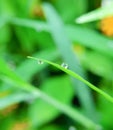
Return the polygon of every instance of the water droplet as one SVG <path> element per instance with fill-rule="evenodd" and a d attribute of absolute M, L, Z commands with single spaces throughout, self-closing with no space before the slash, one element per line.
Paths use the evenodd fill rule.
<path fill-rule="evenodd" d="M 44 63 L 41 59 L 38 59 L 38 64 L 40 64 L 40 65 Z"/>
<path fill-rule="evenodd" d="M 64 63 L 63 63 L 60 65 L 66 69 L 68 68 L 68 64 Z"/>

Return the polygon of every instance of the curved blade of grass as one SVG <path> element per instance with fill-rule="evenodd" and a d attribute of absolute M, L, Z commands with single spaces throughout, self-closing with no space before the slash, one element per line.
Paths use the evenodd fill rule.
<path fill-rule="evenodd" d="M 41 60 L 44 62 L 45 62 L 51 65 L 56 67 L 61 70 L 73 77 L 81 81 L 87 85 L 92 89 L 99 93 L 100 94 L 109 101 L 113 103 L 113 97 L 112 97 L 108 94 L 100 89 L 89 82 L 76 73 L 68 69 L 66 69 L 60 65 L 57 64 L 44 59 L 40 59 Z M 34 60 L 38 61 L 39 59 L 37 58 L 28 56 L 28 58 L 34 59 Z"/>
<path fill-rule="evenodd" d="M 80 24 L 93 21 L 98 20 L 99 20 L 106 17 L 111 16 L 113 15 L 113 1 L 112 4 L 108 6 L 102 7 L 93 11 L 79 17 L 75 20 L 75 22 Z"/>
<path fill-rule="evenodd" d="M 94 130 L 99 126 L 93 122 L 89 119 L 83 115 L 78 111 L 77 110 L 72 108 L 72 107 L 66 105 L 56 100 L 50 96 L 49 96 L 43 92 L 26 82 L 17 75 L 11 70 L 10 69 L 2 59 L 0 59 L 0 65 L 1 65 L 0 69 L 0 73 L 1 73 L 6 76 L 6 81 L 10 82 L 9 83 L 14 85 L 15 83 L 15 87 L 17 87 L 21 90 L 25 89 L 24 90 L 24 91 L 29 92 L 31 94 L 33 94 L 33 96 L 38 97 L 39 97 L 45 101 L 46 102 L 47 102 L 52 105 L 57 109 L 59 110 L 70 117 L 74 120 L 76 121 L 85 127 L 90 129 L 93 130 L 94 128 Z M 33 58 L 36 60 L 37 60 L 37 58 Z"/>

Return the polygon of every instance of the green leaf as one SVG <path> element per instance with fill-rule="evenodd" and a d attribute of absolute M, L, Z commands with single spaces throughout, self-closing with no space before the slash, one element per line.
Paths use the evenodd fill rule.
<path fill-rule="evenodd" d="M 100 8 L 88 13 L 83 15 L 79 17 L 75 20 L 76 23 L 80 23 L 80 24 L 93 21 L 102 19 L 106 17 L 112 16 L 113 14 L 113 1 L 110 5 L 103 7 Z"/>
<path fill-rule="evenodd" d="M 11 4 L 12 3 L 7 0 L 1 0 L 0 3 L 0 15 L 4 16 L 5 17 L 9 17 L 14 16 L 15 13 Z"/>
<path fill-rule="evenodd" d="M 4 25 L 4 26 L 0 25 L 1 27 L 0 27 L 0 53 L 3 53 L 5 49 L 6 50 L 7 47 L 7 43 L 10 41 L 10 38 L 11 38 L 11 34 L 10 34 L 11 33 L 9 27 L 7 25 Z M 5 24 L 5 21 L 3 21 L 4 23 Z M 2 23 L 1 23 L 2 24 Z"/>
<path fill-rule="evenodd" d="M 50 126 L 46 126 L 42 128 L 40 129 L 42 130 L 66 130 L 61 127 L 57 125 L 48 125 Z"/>
<path fill-rule="evenodd" d="M 98 106 L 99 108 L 98 109 L 100 113 L 101 117 L 101 123 L 105 129 L 111 129 L 112 127 L 112 121 L 110 120 L 111 116 L 112 114 L 113 116 L 113 104 L 112 104 L 108 102 L 105 102 L 107 101 L 103 98 L 99 96 L 101 95 L 98 95 Z M 111 91 L 111 87 L 111 85 L 109 86 L 110 88 L 106 88 L 110 90 L 107 91 Z"/>
<path fill-rule="evenodd" d="M 72 41 L 75 42 L 74 44 L 78 43 L 85 46 L 86 47 L 87 47 L 100 52 L 109 56 L 112 56 L 113 58 L 113 40 L 105 37 L 101 35 L 97 32 L 93 30 L 85 28 L 86 27 L 75 26 L 77 25 L 72 26 L 74 25 L 70 25 L 66 27 L 68 36 L 69 36 Z M 82 35 L 82 39 L 81 37 Z"/>
<path fill-rule="evenodd" d="M 47 32 L 49 28 L 48 25 L 47 26 L 44 22 L 40 21 L 33 20 L 29 19 L 24 19 L 13 17 L 15 18 L 11 18 L 9 22 L 10 22 L 10 24 L 18 26 L 19 27 L 15 27 L 16 34 L 20 41 L 22 47 L 25 51 L 28 50 L 35 50 L 36 45 L 39 48 L 43 49 L 43 48 L 45 49 L 51 47 L 53 47 L 53 40 L 51 38 L 49 33 Z M 37 43 L 38 41 L 38 45 Z M 26 27 L 28 28 L 25 28 Z"/>
<path fill-rule="evenodd" d="M 89 51 L 85 51 L 81 57 L 81 61 L 84 67 L 86 68 L 95 74 L 105 78 L 105 79 L 112 80 L 113 70 L 113 66 L 112 59 L 110 58 L 105 55 L 103 55 L 100 53 L 92 51 L 93 52 Z M 92 61 L 93 58 L 93 63 Z"/>
<path fill-rule="evenodd" d="M 44 92 L 48 95 L 63 103 L 68 104 L 69 104 L 71 100 L 73 95 L 73 91 L 72 89 L 71 84 L 68 77 L 66 76 L 59 76 L 61 77 L 56 77 L 48 79 L 45 82 L 41 87 L 41 90 Z M 37 99 L 37 100 L 33 102 L 30 106 L 29 112 L 30 116 L 30 120 L 33 126 L 40 126 L 44 124 L 49 122 L 57 117 L 60 113 L 60 111 L 58 111 L 55 107 L 40 99 Z M 63 91 L 63 95 L 62 93 Z"/>
<path fill-rule="evenodd" d="M 78 0 L 76 3 L 76 0 L 58 0 L 53 3 L 57 9 L 59 13 L 60 16 L 61 14 L 61 18 L 62 17 L 64 21 L 69 22 L 70 21 L 74 21 L 74 18 L 77 17 L 85 12 L 86 12 L 87 4 L 88 1 L 86 0 Z"/>

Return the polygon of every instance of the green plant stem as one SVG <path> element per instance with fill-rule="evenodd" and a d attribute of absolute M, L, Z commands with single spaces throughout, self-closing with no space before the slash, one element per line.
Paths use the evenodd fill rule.
<path fill-rule="evenodd" d="M 44 62 L 45 62 L 51 65 L 56 67 L 61 70 L 73 77 L 81 81 L 87 85 L 92 89 L 94 90 L 105 97 L 107 100 L 113 103 L 113 97 L 112 97 L 108 94 L 100 89 L 89 82 L 76 73 L 68 69 L 66 69 L 63 67 L 59 65 L 44 59 L 39 59 L 42 60 Z M 38 58 L 28 56 L 28 58 L 35 59 L 33 60 L 38 60 Z"/>

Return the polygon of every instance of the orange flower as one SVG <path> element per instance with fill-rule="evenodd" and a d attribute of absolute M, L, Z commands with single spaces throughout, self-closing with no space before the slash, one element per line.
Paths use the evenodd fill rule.
<path fill-rule="evenodd" d="M 100 26 L 101 24 L 101 31 L 106 35 L 112 37 L 113 35 L 113 16 L 112 16 L 105 18 L 102 20 Z"/>

